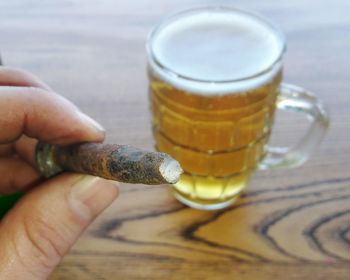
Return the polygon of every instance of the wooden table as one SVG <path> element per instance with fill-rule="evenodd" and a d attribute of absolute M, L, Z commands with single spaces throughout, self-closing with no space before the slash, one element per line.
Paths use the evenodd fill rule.
<path fill-rule="evenodd" d="M 285 80 L 305 86 L 315 92 L 327 104 L 331 114 L 331 127 L 325 140 L 310 161 L 301 168 L 256 173 L 242 198 L 231 208 L 224 211 L 204 212 L 187 208 L 175 200 L 167 186 L 121 185 L 119 198 L 87 231 L 53 274 L 51 279 L 300 279 L 350 279 L 350 96 L 349 92 L 350 38 L 350 2 L 345 0 L 244 1 L 239 0 L 234 5 L 257 11 L 276 22 L 286 34 L 289 43 L 285 61 Z M 215 1 L 186 0 L 174 1 L 151 0 L 105 1 L 82 0 L 62 1 L 17 0 L 0 2 L 0 50 L 5 64 L 30 70 L 40 76 L 58 92 L 69 98 L 105 126 L 108 132 L 108 142 L 126 143 L 145 148 L 152 148 L 147 99 L 147 81 L 145 73 L 145 39 L 151 28 L 167 14 L 193 5 L 208 4 Z M 293 115 L 282 115 L 273 134 L 277 142 L 292 143 L 303 130 L 298 117 Z M 219 1 L 229 5 L 231 1 Z"/>

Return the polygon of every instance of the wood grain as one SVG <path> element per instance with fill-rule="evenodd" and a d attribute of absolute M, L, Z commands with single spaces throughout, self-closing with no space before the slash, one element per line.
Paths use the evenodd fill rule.
<path fill-rule="evenodd" d="M 285 57 L 285 81 L 301 85 L 315 92 L 328 106 L 331 116 L 331 127 L 325 140 L 310 161 L 301 168 L 256 173 L 242 198 L 232 207 L 224 211 L 204 212 L 187 208 L 174 199 L 169 188 L 165 186 L 121 185 L 121 197 L 91 226 L 52 275 L 51 279 L 257 279 L 350 279 L 350 112 L 349 78 L 350 20 L 348 13 L 350 2 L 343 0 L 247 1 L 239 0 L 234 5 L 257 11 L 276 22 L 286 34 L 288 41 L 288 51 Z M 195 5 L 206 5 L 214 2 L 197 0 L 163 1 L 159 0 L 101 1 L 84 0 L 62 1 L 15 0 L 0 2 L 0 51 L 5 64 L 27 69 L 39 75 L 58 92 L 69 98 L 105 126 L 108 132 L 108 142 L 134 145 L 143 148 L 152 148 L 147 99 L 147 81 L 145 73 L 145 41 L 149 30 L 167 14 Z M 292 144 L 305 129 L 298 116 L 280 115 L 274 130 L 273 143 Z M 217 1 L 214 3 L 231 4 L 231 1 Z"/>

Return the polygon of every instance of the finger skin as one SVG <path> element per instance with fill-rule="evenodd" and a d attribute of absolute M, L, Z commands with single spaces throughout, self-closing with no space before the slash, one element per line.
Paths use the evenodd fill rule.
<path fill-rule="evenodd" d="M 23 70 L 5 66 L 0 66 L 0 86 L 10 86 L 33 87 L 37 87 L 52 91 L 51 90 L 50 87 L 40 79 L 31 73 Z M 14 153 L 13 144 L 12 143 L 8 144 L 0 145 L 0 156 L 8 156 Z M 1 60 L 0 64 L 1 65 Z"/>
<path fill-rule="evenodd" d="M 17 140 L 23 133 L 30 137 L 36 138 L 48 142 L 58 144 L 65 144 L 79 141 L 101 141 L 104 137 L 104 130 L 85 115 L 80 112 L 71 102 L 61 96 L 39 88 L 13 87 L 0 87 L 0 131 L 4 131 L 0 135 L 0 143 L 5 144 Z"/>
<path fill-rule="evenodd" d="M 20 158 L 8 157 L 0 158 L 0 172 L 1 176 L 0 185 L 0 195 L 4 194 L 8 194 L 19 191 L 23 191 L 34 183 L 39 180 L 40 176 L 38 172 L 31 166 L 26 162 Z"/>
<path fill-rule="evenodd" d="M 33 167 L 36 168 L 35 149 L 38 142 L 38 140 L 33 138 L 28 137 L 24 135 L 15 143 L 14 148 L 16 152 L 19 156 Z"/>
<path fill-rule="evenodd" d="M 0 157 L 3 156 L 8 156 L 13 154 L 14 152 L 13 143 L 8 143 L 10 144 L 0 144 Z"/>
<path fill-rule="evenodd" d="M 37 87 L 42 88 L 47 90 L 51 90 L 51 88 L 45 83 L 33 74 L 23 70 L 5 66 L 0 66 L 0 86 L 11 86 L 32 87 Z"/>
<path fill-rule="evenodd" d="M 116 198 L 118 193 L 116 187 L 109 181 L 90 176 L 66 174 L 46 182 L 30 191 L 5 217 L 0 224 L 0 279 L 42 280 L 46 279 L 88 225 Z"/>

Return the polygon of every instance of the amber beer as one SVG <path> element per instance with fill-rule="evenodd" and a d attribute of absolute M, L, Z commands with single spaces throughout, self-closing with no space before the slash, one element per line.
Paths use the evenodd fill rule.
<path fill-rule="evenodd" d="M 149 56 L 150 101 L 155 142 L 158 150 L 169 154 L 180 162 L 185 172 L 179 182 L 173 186 L 177 198 L 190 206 L 209 209 L 221 208 L 230 203 L 239 195 L 246 185 L 250 175 L 264 155 L 266 144 L 269 138 L 273 121 L 277 94 L 281 81 L 282 71 L 279 59 L 283 50 L 283 42 L 273 27 L 259 19 L 243 13 L 237 14 L 229 11 L 205 10 L 189 12 L 176 16 L 156 29 L 152 34 L 148 48 Z"/>

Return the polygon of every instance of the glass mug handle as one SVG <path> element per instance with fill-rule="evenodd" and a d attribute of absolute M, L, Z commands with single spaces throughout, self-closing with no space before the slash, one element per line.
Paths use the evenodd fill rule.
<path fill-rule="evenodd" d="M 267 146 L 267 152 L 265 156 L 258 166 L 258 169 L 263 170 L 282 168 L 288 168 L 300 166 L 306 161 L 307 161 L 316 147 L 320 142 L 325 134 L 329 125 L 329 117 L 322 104 L 313 94 L 302 88 L 292 85 L 283 83 L 280 87 L 280 92 L 277 101 L 277 109 L 293 112 L 302 113 L 311 121 L 308 131 L 306 133 L 296 145 L 291 147 L 275 147 Z"/>

